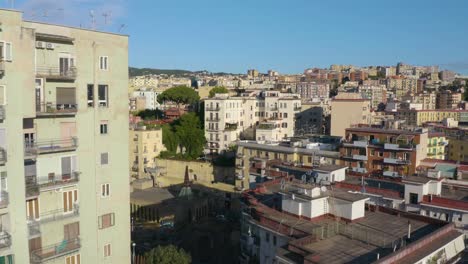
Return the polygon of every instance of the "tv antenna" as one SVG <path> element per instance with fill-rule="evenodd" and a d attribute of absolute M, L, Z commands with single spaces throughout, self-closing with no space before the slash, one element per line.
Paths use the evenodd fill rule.
<path fill-rule="evenodd" d="M 94 10 L 90 10 L 89 13 L 91 20 L 91 29 L 95 30 L 96 28 L 96 22 Z"/>
<path fill-rule="evenodd" d="M 121 24 L 118 30 L 119 34 L 126 26 L 125 24 Z"/>
<path fill-rule="evenodd" d="M 108 25 L 108 24 L 111 19 L 112 13 L 110 10 L 109 12 L 105 12 L 101 15 L 104 17 L 104 24 L 107 25 Z"/>

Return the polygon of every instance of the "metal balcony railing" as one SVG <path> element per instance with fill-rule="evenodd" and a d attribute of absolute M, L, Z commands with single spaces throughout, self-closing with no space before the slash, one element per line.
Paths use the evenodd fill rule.
<path fill-rule="evenodd" d="M 75 103 L 64 104 L 64 103 L 47 102 L 45 103 L 41 103 L 38 105 L 36 105 L 36 115 L 40 116 L 59 115 L 74 115 L 77 113 L 78 109 L 78 105 Z"/>
<path fill-rule="evenodd" d="M 40 66 L 36 67 L 36 76 L 38 77 L 42 77 L 51 79 L 68 80 L 72 80 L 76 79 L 77 75 L 77 71 L 76 67 L 63 68 L 50 66 Z"/>
<path fill-rule="evenodd" d="M 207 110 L 205 111 L 219 111 L 220 109 L 219 105 L 218 107 L 214 106 L 214 107 L 207 106 L 205 109 Z"/>
<path fill-rule="evenodd" d="M 79 181 L 79 176 L 81 173 L 77 171 L 74 171 L 69 174 L 65 174 L 61 175 L 57 174 L 52 174 L 52 173 L 47 176 L 37 178 L 37 184 L 41 190 L 42 189 L 43 189 L 59 187 L 73 183 L 75 183 Z"/>
<path fill-rule="evenodd" d="M 30 220 L 29 222 L 28 220 L 28 236 L 31 240 L 31 238 L 39 237 L 41 234 L 39 222 L 38 222 L 34 220 Z"/>
<path fill-rule="evenodd" d="M 5 208 L 8 206 L 9 202 L 9 196 L 7 191 L 1 190 L 0 193 L 0 209 Z"/>
<path fill-rule="evenodd" d="M 76 150 L 78 146 L 78 137 L 72 137 L 70 138 L 60 139 L 56 139 L 40 141 L 31 143 L 32 142 L 25 142 L 25 154 L 26 156 L 51 153 L 59 152 L 72 151 Z"/>
<path fill-rule="evenodd" d="M 43 247 L 39 249 L 32 251 L 30 255 L 31 261 L 33 263 L 41 263 L 52 260 L 71 253 L 75 252 L 79 250 L 81 246 L 79 238 L 74 238 L 69 240 L 65 240 L 65 239 L 61 242 Z"/>
<path fill-rule="evenodd" d="M 4 248 L 12 246 L 11 245 L 11 236 L 8 232 L 3 230 L 4 231 L 0 231 L 0 248 Z"/>
<path fill-rule="evenodd" d="M 79 215 L 79 206 L 78 204 L 74 204 L 72 209 L 68 211 L 65 211 L 64 208 L 59 209 L 50 211 L 43 212 L 39 214 L 39 218 L 29 218 L 28 221 L 35 221 L 40 223 L 44 223 L 62 220 L 68 218 L 75 217 Z"/>
<path fill-rule="evenodd" d="M 6 163 L 7 159 L 7 153 L 5 149 L 0 147 L 0 165 L 4 165 Z"/>
<path fill-rule="evenodd" d="M 39 185 L 38 187 L 36 176 L 34 175 L 30 176 L 26 176 L 25 178 L 26 182 L 26 191 L 25 189 L 26 194 L 26 198 L 29 198 L 38 196 L 40 192 L 39 189 Z"/>
<path fill-rule="evenodd" d="M 0 120 L 5 120 L 6 118 L 5 107 L 4 105 L 0 105 Z"/>

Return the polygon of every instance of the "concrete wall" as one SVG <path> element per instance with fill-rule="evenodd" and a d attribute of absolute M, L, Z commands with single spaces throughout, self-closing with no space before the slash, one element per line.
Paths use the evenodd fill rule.
<path fill-rule="evenodd" d="M 196 174 L 197 182 L 201 182 L 210 183 L 215 180 L 218 181 L 229 180 L 234 178 L 234 167 L 222 167 L 214 166 L 210 163 L 206 162 L 190 161 L 185 161 L 165 159 L 156 159 L 156 165 L 163 167 L 166 174 L 161 177 L 164 178 L 170 178 L 174 180 L 174 184 L 179 181 L 179 183 L 184 181 L 185 169 L 187 165 L 189 168 L 189 176 L 190 180 L 194 180 Z M 164 179 L 161 179 L 161 182 L 164 182 Z"/>

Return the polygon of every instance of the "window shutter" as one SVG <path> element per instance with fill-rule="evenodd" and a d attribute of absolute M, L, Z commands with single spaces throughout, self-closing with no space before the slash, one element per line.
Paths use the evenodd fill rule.
<path fill-rule="evenodd" d="M 75 88 L 62 88 L 58 87 L 57 89 L 56 87 L 56 104 L 76 104 L 76 100 L 75 95 L 76 95 Z"/>
<path fill-rule="evenodd" d="M 105 165 L 108 164 L 108 154 L 107 152 L 105 153 L 101 153 L 101 165 Z"/>
<path fill-rule="evenodd" d="M 5 43 L 5 48 L 6 52 L 5 57 L 7 61 L 11 61 L 12 59 L 12 44 L 10 43 Z"/>

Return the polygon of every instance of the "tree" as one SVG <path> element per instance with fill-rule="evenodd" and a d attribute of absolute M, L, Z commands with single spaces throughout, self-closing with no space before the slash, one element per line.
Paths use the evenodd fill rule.
<path fill-rule="evenodd" d="M 180 104 L 192 104 L 198 101 L 200 98 L 197 92 L 193 89 L 189 87 L 185 86 L 176 86 L 165 91 L 159 95 L 158 94 L 157 100 L 159 103 L 163 103 L 167 101 L 169 101 L 173 102 L 177 104 L 178 108 L 180 108 Z"/>
<path fill-rule="evenodd" d="M 181 152 L 184 152 L 185 156 L 194 159 L 199 157 L 203 153 L 203 149 L 205 142 L 205 138 L 201 123 L 198 117 L 193 113 L 187 113 L 182 115 L 179 119 L 175 121 L 175 126 L 176 135 L 179 141 L 179 144 L 181 148 Z"/>
<path fill-rule="evenodd" d="M 153 110 L 147 109 L 141 111 L 136 114 L 142 118 L 142 119 L 147 120 L 162 119 L 164 116 L 164 112 L 158 109 Z"/>
<path fill-rule="evenodd" d="M 209 91 L 209 97 L 211 98 L 215 96 L 215 94 L 220 94 L 229 93 L 229 90 L 226 88 L 222 86 L 217 86 L 213 88 Z"/>
<path fill-rule="evenodd" d="M 148 264 L 187 264 L 191 263 L 191 256 L 186 252 L 182 249 L 178 249 L 173 245 L 163 247 L 159 246 L 153 249 L 145 254 L 146 262 Z"/>
<path fill-rule="evenodd" d="M 178 143 L 178 139 L 176 134 L 172 126 L 168 124 L 166 124 L 162 126 L 162 141 L 168 152 L 175 154 L 177 150 Z"/>

